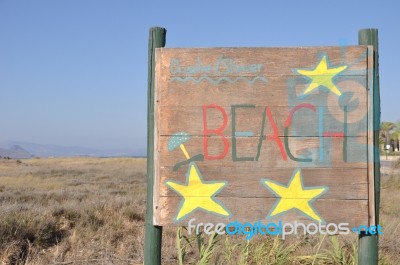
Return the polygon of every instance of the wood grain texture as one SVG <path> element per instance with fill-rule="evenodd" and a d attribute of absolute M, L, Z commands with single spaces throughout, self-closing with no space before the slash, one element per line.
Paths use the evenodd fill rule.
<path fill-rule="evenodd" d="M 274 133 L 272 122 L 276 125 L 277 131 L 279 136 L 284 136 L 285 123 L 290 115 L 290 111 L 297 106 L 263 106 L 241 107 L 238 105 L 235 109 L 235 120 L 232 119 L 232 106 L 221 106 L 224 110 L 228 118 L 227 126 L 223 131 L 224 136 L 232 136 L 232 123 L 235 123 L 235 132 L 251 132 L 253 136 L 259 136 L 263 128 L 264 136 Z M 320 136 L 320 134 L 327 132 L 343 132 L 344 128 L 344 123 L 336 120 L 332 121 L 332 117 L 344 117 L 345 113 L 341 110 L 336 109 L 332 112 L 328 112 L 328 106 L 315 106 L 316 111 L 305 108 L 297 110 L 293 116 L 292 121 L 289 127 L 289 137 L 294 136 Z M 194 136 L 203 136 L 203 109 L 201 106 L 193 107 L 183 107 L 176 106 L 172 107 L 163 107 L 163 117 L 170 122 L 161 123 L 159 128 L 160 136 L 170 136 L 179 131 L 184 130 Z M 352 112 L 352 117 L 357 117 L 366 121 L 346 125 L 348 128 L 347 136 L 364 136 L 367 130 L 366 113 L 359 109 Z M 218 128 L 223 124 L 223 117 L 219 110 L 212 109 L 208 109 L 206 114 L 207 128 L 213 129 Z M 272 123 L 267 117 L 264 125 L 262 129 L 262 122 L 266 108 L 271 111 Z M 320 131 L 319 124 L 320 118 L 326 121 L 331 121 L 323 123 L 323 127 Z M 319 108 L 324 109 L 319 112 Z M 303 122 L 307 119 L 307 123 Z"/>
<path fill-rule="evenodd" d="M 271 198 L 277 197 L 261 185 L 260 179 L 266 178 L 286 185 L 289 181 L 295 168 L 254 168 L 250 171 L 239 171 L 236 167 L 215 167 L 207 166 L 206 162 L 198 162 L 197 164 L 200 169 L 208 174 L 203 176 L 205 180 L 223 180 L 228 181 L 229 185 L 218 194 L 219 197 L 256 198 L 260 197 Z M 329 186 L 329 192 L 324 195 L 324 199 L 333 199 L 337 198 L 348 199 L 368 199 L 368 186 L 367 171 L 364 169 L 349 169 L 337 168 L 333 169 L 327 168 L 308 168 L 302 170 L 303 178 L 303 184 L 306 186 Z M 161 183 L 159 193 L 160 196 L 173 197 L 179 196 L 178 194 L 167 187 L 164 183 L 171 180 L 184 183 L 187 167 L 182 167 L 176 171 L 169 167 L 160 169 L 161 177 Z M 242 189 L 244 182 L 249 189 Z M 246 172 L 246 174 L 241 173 Z"/>
<path fill-rule="evenodd" d="M 156 49 L 156 87 L 155 102 L 156 106 L 155 157 L 155 173 L 156 179 L 154 205 L 154 223 L 160 225 L 183 225 L 182 219 L 176 222 L 175 218 L 184 200 L 178 192 L 165 183 L 172 182 L 188 186 L 188 170 L 190 163 L 195 163 L 205 182 L 220 181 L 227 184 L 214 197 L 228 208 L 232 215 L 226 218 L 197 209 L 188 215 L 204 222 L 227 222 L 231 220 L 255 221 L 264 219 L 279 198 L 260 183 L 263 178 L 288 187 L 297 169 L 301 171 L 303 188 L 326 187 L 328 191 L 311 203 L 324 220 L 337 223 L 344 222 L 367 225 L 374 221 L 368 217 L 374 209 L 368 202 L 371 197 L 371 165 L 370 156 L 372 140 L 371 133 L 370 64 L 371 56 L 366 46 L 344 47 L 262 48 Z M 295 210 L 289 210 L 278 217 L 284 221 L 311 220 Z M 184 133 L 191 136 L 180 144 L 169 146 L 171 139 L 184 140 L 175 133 Z M 338 71 L 333 75 L 329 70 Z M 310 88 L 314 82 L 316 87 Z"/>
<path fill-rule="evenodd" d="M 255 168 L 259 167 L 268 168 L 306 167 L 341 168 L 367 168 L 366 153 L 367 155 L 366 136 L 362 137 L 347 137 L 348 144 L 354 148 L 347 148 L 347 155 L 349 160 L 354 162 L 346 162 L 343 158 L 343 138 L 336 138 L 324 137 L 324 147 L 323 151 L 324 157 L 324 161 L 320 161 L 321 137 L 288 137 L 288 145 L 291 153 L 298 158 L 308 158 L 312 160 L 311 162 L 305 162 L 300 164 L 292 160 L 287 156 L 285 161 L 275 141 L 264 141 L 260 149 L 260 155 L 258 161 L 246 161 L 234 162 L 232 156 L 232 144 L 231 137 L 226 137 L 229 144 L 227 155 L 223 160 L 207 160 L 205 163 L 211 166 L 217 167 L 221 166 L 226 167 L 249 168 Z M 170 166 L 174 166 L 177 162 L 187 160 L 179 148 L 168 152 L 168 136 L 159 136 L 160 149 L 158 150 L 159 162 L 161 167 Z M 259 140 L 259 137 L 237 137 L 236 148 L 237 157 L 256 157 Z M 192 137 L 192 139 L 184 144 L 188 152 L 192 156 L 204 153 L 203 142 L 203 137 Z M 208 137 L 208 151 L 210 155 L 217 155 L 222 153 L 224 149 L 223 143 L 220 137 Z M 284 137 L 279 137 L 280 141 L 285 142 Z"/>
<path fill-rule="evenodd" d="M 254 104 L 257 106 L 288 106 L 288 102 L 297 104 L 309 101 L 300 99 L 302 93 L 307 87 L 309 83 L 304 77 L 295 74 L 287 76 L 271 77 L 266 75 L 267 82 L 256 80 L 253 84 L 243 80 L 239 80 L 233 84 L 227 81 L 222 80 L 219 84 L 215 84 L 203 79 L 201 82 L 195 82 L 190 80 L 186 82 L 180 82 L 160 77 L 161 82 L 158 95 L 156 99 L 157 104 L 161 106 L 200 106 L 219 103 L 218 104 L 222 106 L 228 106 L 236 104 Z M 361 101 L 360 104 L 366 104 L 366 98 L 367 94 L 366 87 L 366 76 L 338 76 L 337 86 L 345 92 L 356 92 Z M 326 99 L 335 98 L 328 93 L 324 88 L 313 92 L 313 99 L 309 102 L 324 105 Z M 332 101 L 332 105 L 339 107 L 338 101 Z M 258 76 L 264 76 L 260 72 Z M 235 77 L 228 76 L 234 79 Z M 253 77 L 248 80 L 253 80 Z"/>
<path fill-rule="evenodd" d="M 219 222 L 226 223 L 236 221 L 253 223 L 260 220 L 266 222 L 276 222 L 280 220 L 284 222 L 295 222 L 293 221 L 308 223 L 313 222 L 304 215 L 296 211 L 289 212 L 284 217 L 280 216 L 273 218 L 266 218 L 270 210 L 276 202 L 276 198 L 246 198 L 222 197 L 218 199 L 225 206 L 231 210 L 232 216 L 227 218 L 214 216 L 212 220 L 215 224 Z M 314 202 L 315 209 L 323 216 L 326 223 L 334 223 L 338 224 L 344 220 L 352 226 L 364 223 L 368 216 L 368 200 L 331 200 L 319 199 Z M 155 221 L 161 225 L 181 225 L 186 226 L 189 219 L 194 218 L 199 222 L 205 222 L 205 220 L 210 220 L 209 214 L 200 210 L 195 212 L 185 219 L 178 222 L 173 222 L 168 219 L 174 218 L 180 201 L 180 197 L 160 197 L 158 208 L 160 213 Z M 340 209 L 340 211 L 335 211 L 335 209 Z"/>
<path fill-rule="evenodd" d="M 380 186 L 376 184 L 376 179 L 379 184 L 380 182 L 380 156 L 379 145 L 380 123 L 380 119 L 376 120 L 376 112 L 379 112 L 378 117 L 380 116 L 380 100 L 374 99 L 376 93 L 375 89 L 379 89 L 379 83 L 376 88 L 376 82 L 374 75 L 374 66 L 375 58 L 373 46 L 368 46 L 368 53 L 367 64 L 369 72 L 367 80 L 368 92 L 368 106 L 370 109 L 368 112 L 368 132 L 368 142 L 370 143 L 368 153 L 368 160 L 370 165 L 368 168 L 368 176 L 369 188 L 368 192 L 369 206 L 369 210 L 370 214 L 369 219 L 370 224 L 375 225 L 379 225 L 379 214 Z M 379 106 L 374 106 L 374 101 L 377 102 Z M 373 124 L 377 122 L 377 126 Z M 378 126 L 378 130 L 374 129 Z"/>

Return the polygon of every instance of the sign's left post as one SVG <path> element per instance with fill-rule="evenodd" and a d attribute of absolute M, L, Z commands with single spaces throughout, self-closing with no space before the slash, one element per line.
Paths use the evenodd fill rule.
<path fill-rule="evenodd" d="M 148 128 L 147 131 L 147 195 L 146 218 L 144 257 L 144 265 L 154 265 L 161 264 L 162 227 L 153 225 L 153 197 L 154 175 L 154 93 L 155 71 L 155 49 L 158 48 L 164 47 L 166 42 L 166 28 L 154 27 L 149 30 L 148 62 L 148 100 L 147 123 Z"/>

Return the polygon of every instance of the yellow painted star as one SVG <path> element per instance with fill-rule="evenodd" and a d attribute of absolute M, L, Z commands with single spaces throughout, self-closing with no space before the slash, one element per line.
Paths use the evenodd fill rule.
<path fill-rule="evenodd" d="M 322 218 L 318 214 L 311 205 L 312 201 L 320 196 L 329 189 L 328 187 L 322 186 L 318 187 L 314 187 L 304 188 L 302 182 L 301 174 L 301 170 L 299 169 L 295 171 L 293 176 L 289 182 L 288 186 L 283 185 L 267 179 L 262 179 L 261 182 L 264 185 L 276 195 L 280 198 L 271 211 L 269 212 L 268 217 L 273 217 L 279 214 L 284 213 L 292 209 L 296 209 L 305 214 L 309 217 L 317 221 L 321 222 Z"/>
<path fill-rule="evenodd" d="M 178 221 L 185 217 L 189 214 L 198 209 L 204 210 L 208 212 L 224 216 L 230 216 L 230 212 L 223 207 L 217 200 L 216 198 L 212 198 L 226 185 L 226 182 L 206 182 L 202 180 L 201 174 L 199 170 L 193 161 L 189 166 L 186 177 L 186 185 L 179 184 L 173 181 L 166 181 L 165 184 L 171 188 L 183 197 L 183 200 L 180 205 L 178 213 L 175 220 Z"/>
<path fill-rule="evenodd" d="M 338 87 L 334 84 L 332 79 L 338 74 L 346 69 L 347 69 L 347 65 L 337 67 L 328 69 L 326 56 L 324 56 L 316 67 L 312 70 L 307 70 L 297 69 L 296 72 L 311 79 L 311 83 L 310 84 L 303 93 L 305 95 L 310 93 L 314 90 L 321 86 L 325 87 L 331 91 L 335 94 L 339 96 L 342 94 Z"/>

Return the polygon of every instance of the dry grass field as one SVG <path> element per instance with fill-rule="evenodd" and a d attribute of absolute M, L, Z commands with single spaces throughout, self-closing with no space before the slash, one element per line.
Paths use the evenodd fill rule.
<path fill-rule="evenodd" d="M 50 159 L 8 160 L 0 160 L 0 264 L 143 264 L 144 225 L 146 192 L 146 160 L 138 158 L 48 158 Z M 165 228 L 163 235 L 163 264 L 178 264 L 179 258 L 186 254 L 183 264 L 357 264 L 356 236 L 336 237 L 307 236 L 293 237 L 285 241 L 272 237 L 258 236 L 249 241 L 245 240 L 243 236 L 222 236 L 204 239 L 199 252 L 196 238 L 184 238 L 185 233 L 177 237 L 177 228 Z M 384 234 L 380 239 L 380 264 L 400 264 L 400 174 L 390 172 L 382 176 L 381 222 L 384 227 Z M 206 263 L 199 263 L 200 257 Z"/>

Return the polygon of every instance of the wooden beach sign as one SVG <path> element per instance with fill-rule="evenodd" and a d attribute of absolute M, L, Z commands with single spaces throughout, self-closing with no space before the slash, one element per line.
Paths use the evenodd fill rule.
<path fill-rule="evenodd" d="M 375 224 L 373 129 L 373 51 L 371 46 L 345 46 L 341 47 L 258 48 L 158 48 L 155 53 L 154 134 L 154 177 L 153 224 L 159 226 L 186 226 L 189 219 L 214 223 L 272 221 L 315 223 L 347 223 L 351 226 Z"/>

